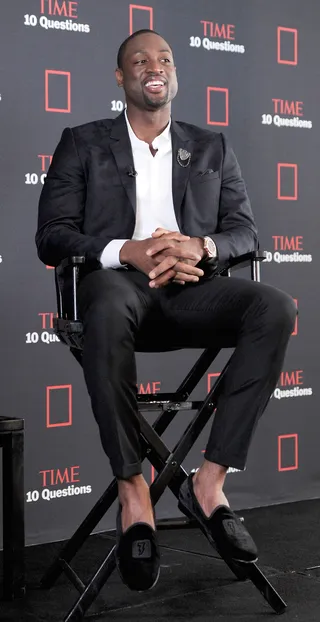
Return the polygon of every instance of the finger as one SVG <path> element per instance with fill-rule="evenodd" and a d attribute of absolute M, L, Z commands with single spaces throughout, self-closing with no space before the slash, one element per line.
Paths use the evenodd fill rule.
<path fill-rule="evenodd" d="M 166 249 L 171 249 L 178 245 L 174 240 L 170 240 L 165 237 L 163 237 L 160 239 L 155 240 L 152 246 L 147 249 L 146 254 L 149 256 L 153 256 L 153 255 Z"/>
<path fill-rule="evenodd" d="M 198 276 L 181 273 L 179 273 L 180 275 L 180 279 L 179 277 L 178 281 L 182 281 L 185 283 L 195 283 L 199 281 L 199 277 Z"/>
<path fill-rule="evenodd" d="M 190 236 L 185 235 L 181 233 L 178 231 L 170 231 L 165 229 L 159 228 L 157 228 L 155 232 L 152 233 L 152 238 L 156 239 L 161 237 L 166 236 L 166 239 L 171 239 L 183 242 L 184 241 L 188 241 L 190 240 Z"/>
<path fill-rule="evenodd" d="M 168 256 L 170 257 L 165 257 L 162 262 L 151 270 L 148 276 L 152 280 L 156 279 L 158 277 L 166 271 L 169 270 L 174 267 L 178 260 L 177 258 L 173 256 Z"/>
<path fill-rule="evenodd" d="M 155 255 L 152 257 L 152 261 L 156 264 L 160 264 L 165 258 L 165 257 L 172 256 L 172 251 L 167 253 L 165 251 Z M 177 258 L 179 261 L 183 261 L 185 263 L 191 263 L 189 264 L 194 265 L 199 264 L 197 260 L 186 259 L 184 256 L 183 259 L 179 258 Z"/>
<path fill-rule="evenodd" d="M 174 267 L 175 271 L 178 273 L 183 273 L 183 275 L 191 275 L 196 276 L 200 278 L 204 275 L 204 271 L 201 269 L 187 263 L 181 262 L 182 261 L 177 261 Z"/>
<path fill-rule="evenodd" d="M 170 233 L 169 230 L 168 230 L 161 228 L 157 228 L 152 234 L 152 238 L 158 238 L 166 234 L 168 234 Z"/>
<path fill-rule="evenodd" d="M 173 269 L 169 269 L 163 273 L 155 279 L 150 281 L 149 283 L 149 287 L 153 288 L 157 288 L 162 287 L 168 284 L 172 279 L 175 275 L 175 273 Z"/>
<path fill-rule="evenodd" d="M 175 276 L 173 280 L 176 282 L 181 282 L 185 283 L 186 275 L 184 273 L 180 272 L 176 272 Z"/>
<path fill-rule="evenodd" d="M 192 262 L 197 263 L 200 261 L 201 257 L 196 251 L 190 250 L 184 250 L 183 248 L 179 248 L 179 245 L 178 247 L 173 249 L 169 248 L 170 249 L 165 249 L 158 254 L 161 256 L 170 256 L 170 254 L 174 253 L 174 255 L 178 257 L 181 260 L 189 260 Z"/>
<path fill-rule="evenodd" d="M 172 239 L 181 242 L 185 242 L 190 240 L 190 236 L 187 236 L 178 232 L 170 232 L 164 236 L 167 239 Z"/>
<path fill-rule="evenodd" d="M 173 281 L 173 282 L 181 285 L 185 285 L 185 281 L 174 278 Z"/>
<path fill-rule="evenodd" d="M 149 248 L 145 253 L 149 256 L 153 256 L 159 253 L 163 252 L 163 254 L 167 256 L 170 255 L 170 250 L 176 257 L 194 260 L 197 262 L 201 260 L 201 256 L 194 251 L 186 249 L 180 245 L 175 241 L 167 238 L 163 238 L 156 241 L 153 246 Z"/>

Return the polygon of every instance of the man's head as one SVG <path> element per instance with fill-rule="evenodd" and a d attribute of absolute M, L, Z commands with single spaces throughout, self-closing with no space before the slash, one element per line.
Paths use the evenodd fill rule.
<path fill-rule="evenodd" d="M 175 97 L 178 87 L 175 67 L 171 48 L 160 35 L 150 30 L 139 30 L 125 40 L 120 46 L 117 58 L 116 78 L 118 85 L 124 88 L 127 102 L 142 110 L 157 110 L 169 103 Z"/>

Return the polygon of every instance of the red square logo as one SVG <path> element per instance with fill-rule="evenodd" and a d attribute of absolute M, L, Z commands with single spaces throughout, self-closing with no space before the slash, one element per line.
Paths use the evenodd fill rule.
<path fill-rule="evenodd" d="M 292 336 L 296 336 L 298 333 L 298 314 L 296 317 L 294 329 L 292 333 Z M 298 310 L 298 301 L 297 299 L 293 299 L 296 305 L 296 306 Z"/>
<path fill-rule="evenodd" d="M 207 392 L 209 393 L 212 387 L 214 382 L 213 379 L 214 377 L 215 379 L 218 378 L 220 376 L 220 372 L 216 373 L 208 373 L 207 380 Z"/>
<path fill-rule="evenodd" d="M 298 434 L 289 434 L 287 435 L 282 435 L 278 436 L 278 471 L 289 471 L 298 469 Z"/>
<path fill-rule="evenodd" d="M 280 64 L 294 65 L 295 67 L 298 63 L 298 31 L 297 29 L 282 27 L 278 27 L 277 32 L 277 62 Z M 285 39 L 286 37 L 288 43 L 289 36 L 292 40 L 292 44 L 290 42 L 290 48 L 292 46 L 292 58 L 283 58 L 282 49 L 280 48 L 284 47 Z"/>
<path fill-rule="evenodd" d="M 207 89 L 207 125 L 225 126 L 229 126 L 229 89 L 227 88 L 214 87 L 208 86 Z M 217 110 L 218 106 L 223 108 L 223 113 L 219 120 L 217 118 Z M 221 97 L 223 102 L 221 105 Z M 213 120 L 216 118 L 218 120 Z M 218 97 L 220 100 L 219 102 Z"/>
<path fill-rule="evenodd" d="M 277 170 L 277 196 L 278 200 L 298 200 L 298 165 L 291 163 L 278 163 Z M 286 185 L 292 186 L 291 194 L 289 194 L 285 191 L 283 195 L 282 191 L 286 181 L 284 178 L 285 173 L 290 169 L 292 170 L 292 176 L 290 176 L 290 180 L 289 184 L 288 183 L 288 179 Z"/>
<path fill-rule="evenodd" d="M 64 113 L 71 113 L 71 73 L 69 72 L 52 70 L 45 70 L 45 111 L 49 112 Z M 66 102 L 66 107 L 50 107 L 50 90 L 59 91 L 64 91 L 64 98 Z M 54 95 L 56 99 L 56 95 L 61 99 L 61 92 L 57 93 L 55 91 Z M 58 80 L 57 76 L 60 76 L 61 81 L 58 87 L 57 80 Z M 52 80 L 52 76 L 54 76 L 55 86 Z"/>
<path fill-rule="evenodd" d="M 72 426 L 72 385 L 61 385 L 57 386 L 46 386 L 46 426 L 47 428 Z"/>
<path fill-rule="evenodd" d="M 138 5 L 130 4 L 129 7 L 129 32 L 130 36 L 135 30 L 139 30 L 143 27 L 148 29 L 153 30 L 153 7 Z M 148 23 L 147 24 L 142 26 L 140 23 L 135 29 L 134 25 L 134 11 L 144 11 L 149 13 Z"/>

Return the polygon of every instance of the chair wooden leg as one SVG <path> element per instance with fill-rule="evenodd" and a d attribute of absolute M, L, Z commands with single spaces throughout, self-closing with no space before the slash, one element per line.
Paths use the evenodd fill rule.
<path fill-rule="evenodd" d="M 25 544 L 24 513 L 24 430 L 10 432 L 5 439 L 3 447 L 3 553 L 4 575 L 4 599 L 9 600 L 13 600 L 24 596 L 25 590 L 24 548 Z"/>
<path fill-rule="evenodd" d="M 65 618 L 63 622 L 77 622 L 83 618 L 86 612 L 98 595 L 104 585 L 116 567 L 115 556 L 115 546 L 114 546 L 95 574 L 86 586 L 85 589 Z"/>
<path fill-rule="evenodd" d="M 46 572 L 42 578 L 40 584 L 43 589 L 50 589 L 64 570 L 64 562 L 69 563 L 90 535 L 96 526 L 115 500 L 117 496 L 117 481 L 114 479 L 73 535 L 60 552 L 58 556 Z"/>
<path fill-rule="evenodd" d="M 263 573 L 255 563 L 246 563 L 236 562 L 226 557 L 222 557 L 219 553 L 225 563 L 235 575 L 239 581 L 243 581 L 250 580 L 262 595 L 271 607 L 277 614 L 281 614 L 285 612 L 287 605 Z M 205 532 L 203 531 L 204 535 L 206 536 Z"/>
<path fill-rule="evenodd" d="M 275 612 L 278 614 L 284 613 L 287 607 L 285 602 L 278 593 L 263 573 L 258 567 L 255 563 L 251 564 L 246 564 L 247 567 L 244 570 L 249 578 Z M 240 564 L 238 565 L 244 566 L 244 564 Z"/>

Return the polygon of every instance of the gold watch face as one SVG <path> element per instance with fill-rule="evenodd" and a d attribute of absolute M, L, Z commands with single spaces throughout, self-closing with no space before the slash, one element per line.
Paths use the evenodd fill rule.
<path fill-rule="evenodd" d="M 216 248 L 214 243 L 212 239 L 208 237 L 205 237 L 204 240 L 204 248 L 206 252 L 208 257 L 212 258 L 216 256 Z"/>

